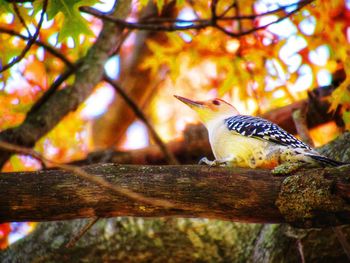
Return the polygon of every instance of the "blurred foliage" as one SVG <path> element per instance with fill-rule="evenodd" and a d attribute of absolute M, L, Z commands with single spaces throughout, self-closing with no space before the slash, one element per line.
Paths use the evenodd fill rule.
<path fill-rule="evenodd" d="M 308 90 L 319 86 L 331 84 L 332 74 L 338 70 L 344 70 L 347 78 L 333 93 L 329 99 L 332 111 L 342 104 L 344 122 L 348 130 L 350 126 L 350 44 L 350 2 L 343 0 L 327 1 L 317 0 L 306 6 L 300 11 L 280 22 L 264 29 L 234 38 L 213 27 L 195 30 L 168 32 L 163 41 L 147 41 L 147 46 L 152 52 L 139 67 L 149 70 L 152 77 L 166 71 L 165 77 L 160 84 L 152 102 L 148 104 L 147 112 L 163 138 L 168 139 L 175 137 L 188 121 L 197 119 L 186 107 L 180 107 L 171 95 L 176 94 L 201 99 L 216 96 L 223 97 L 232 102 L 242 113 L 257 114 L 305 98 Z M 0 130 L 20 125 L 28 111 L 67 67 L 63 61 L 40 45 L 34 44 L 21 62 L 13 66 L 10 70 L 0 73 Z M 72 62 L 77 62 L 93 44 L 101 28 L 101 20 L 79 12 L 80 6 L 91 6 L 101 1 L 93 0 L 50 0 L 47 11 L 47 16 L 39 35 L 39 40 L 53 48 Z M 90 134 L 90 122 L 95 116 L 86 116 L 82 113 L 88 106 L 96 109 L 98 104 L 109 101 L 110 93 L 98 101 L 96 91 L 91 97 L 92 103 L 85 103 L 75 112 L 70 114 L 54 129 L 37 143 L 35 149 L 55 161 L 65 162 L 82 157 L 92 150 Z M 17 35 L 28 37 L 35 32 L 44 0 L 16 4 L 17 12 L 14 4 L 0 0 L 0 64 L 5 65 L 21 53 L 27 43 Z M 296 8 L 295 1 L 259 0 L 221 1 L 217 5 L 217 15 L 225 14 L 225 17 L 258 15 L 253 19 L 231 20 L 219 20 L 218 24 L 229 31 L 238 34 L 267 24 L 287 15 Z M 174 7 L 180 19 L 211 19 L 210 1 L 177 0 Z M 4 168 L 5 171 L 39 169 L 41 165 L 28 157 L 14 156 Z M 120 53 L 120 62 L 126 61 L 134 50 L 135 34 L 132 33 L 125 42 Z M 139 0 L 129 17 L 135 19 L 151 0 Z M 9 225 L 3 224 L 0 228 L 0 248 L 7 244 L 6 238 L 10 230 Z M 154 0 L 159 14 L 171 0 Z M 60 88 L 66 88 L 74 80 L 74 75 L 66 80 Z M 289 5 L 286 9 L 266 15 L 261 14 Z M 110 88 L 102 81 L 97 90 Z M 191 23 L 175 23 L 180 27 Z"/>

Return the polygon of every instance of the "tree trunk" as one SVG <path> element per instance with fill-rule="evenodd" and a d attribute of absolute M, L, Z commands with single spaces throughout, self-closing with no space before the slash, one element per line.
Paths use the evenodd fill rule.
<path fill-rule="evenodd" d="M 135 41 L 132 52 L 128 51 L 128 56 L 121 51 L 121 70 L 118 82 L 128 95 L 142 108 L 147 107 L 153 96 L 157 87 L 162 80 L 162 74 L 161 73 L 156 76 L 151 76 L 150 70 L 144 69 L 140 66 L 151 53 L 146 43 L 147 39 L 162 43 L 166 46 L 167 38 L 165 32 L 136 31 Z M 136 117 L 129 105 L 117 94 L 115 98 L 108 108 L 107 112 L 99 118 L 95 120 L 92 131 L 94 136 L 92 136 L 95 149 L 104 149 L 112 147 L 123 142 L 123 138 L 127 129 L 132 123 Z M 176 18 L 176 8 L 174 8 L 175 1 L 171 1 L 164 5 L 160 17 L 167 18 Z M 151 0 L 141 13 L 140 19 L 157 16 L 158 11 L 156 6 Z"/>
<path fill-rule="evenodd" d="M 300 239 L 306 262 L 348 262 L 346 256 L 334 234 L 331 228 L 309 230 L 305 232 L 297 231 L 285 225 L 268 225 L 235 223 L 216 220 L 198 219 L 170 219 L 115 218 L 113 219 L 100 219 L 71 249 L 65 247 L 74 233 L 78 232 L 87 222 L 87 220 L 81 220 L 41 223 L 32 234 L 10 246 L 6 251 L 0 252 L 0 262 L 4 263 L 23 262 L 97 262 L 235 262 L 264 263 L 301 262 L 301 258 L 297 244 Z M 342 229 L 345 235 L 350 236 L 350 228 L 346 227 Z"/>

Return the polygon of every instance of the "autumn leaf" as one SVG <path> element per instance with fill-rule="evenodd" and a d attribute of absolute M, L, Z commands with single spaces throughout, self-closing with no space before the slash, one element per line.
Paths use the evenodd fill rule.
<path fill-rule="evenodd" d="M 10 233 L 11 232 L 11 228 L 10 223 L 4 223 L 0 224 L 0 250 L 5 249 L 8 245 L 8 236 Z"/>
<path fill-rule="evenodd" d="M 39 61 L 36 57 L 33 56 L 28 62 L 24 71 L 23 74 L 31 85 L 35 85 L 39 86 L 44 91 L 47 87 L 47 76 L 45 67 L 43 62 Z"/>
<path fill-rule="evenodd" d="M 60 18 L 63 20 L 61 32 L 60 30 L 58 37 L 58 41 L 61 42 L 68 37 L 72 37 L 76 46 L 79 42 L 79 35 L 84 34 L 89 36 L 93 36 L 92 32 L 88 26 L 87 19 L 83 18 L 79 10 L 79 7 L 84 6 L 90 6 L 98 2 L 100 2 L 96 0 L 49 0 L 47 11 L 48 19 L 52 19 L 60 13 L 64 16 Z"/>

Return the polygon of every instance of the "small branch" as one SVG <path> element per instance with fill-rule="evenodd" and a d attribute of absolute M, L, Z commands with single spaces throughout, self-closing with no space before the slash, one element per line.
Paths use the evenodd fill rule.
<path fill-rule="evenodd" d="M 71 67 L 73 66 L 72 62 L 59 51 L 54 48 L 48 44 L 45 43 L 39 40 L 37 40 L 33 43 L 36 45 L 42 47 L 54 56 L 58 58 L 64 62 L 67 66 Z M 24 40 L 29 40 L 32 38 L 23 35 L 13 30 L 6 28 L 4 28 L 0 26 L 0 33 L 3 33 L 11 35 L 16 36 Z"/>
<path fill-rule="evenodd" d="M 213 0 L 211 5 L 212 15 L 211 19 L 196 19 L 192 20 L 170 19 L 166 18 L 148 19 L 147 21 L 137 22 L 139 23 L 128 22 L 124 20 L 114 18 L 99 11 L 92 8 L 86 7 L 82 7 L 79 9 L 83 12 L 93 15 L 97 17 L 114 23 L 122 26 L 129 29 L 145 30 L 158 31 L 180 31 L 196 29 L 196 30 L 203 29 L 209 27 L 213 27 L 218 29 L 228 35 L 234 37 L 238 37 L 249 34 L 256 31 L 263 29 L 271 25 L 279 22 L 289 17 L 293 14 L 299 11 L 300 9 L 314 1 L 315 0 L 310 0 L 302 1 L 285 6 L 279 8 L 262 14 L 242 16 L 222 17 L 216 15 L 216 0 Z M 223 20 L 231 20 L 254 19 L 258 17 L 264 16 L 278 12 L 287 8 L 295 5 L 299 5 L 296 9 L 286 14 L 285 16 L 281 17 L 275 21 L 259 27 L 252 28 L 248 30 L 237 33 L 232 32 L 217 24 L 217 21 Z M 191 23 L 190 25 L 182 26 L 178 26 L 177 23 Z"/>
<path fill-rule="evenodd" d="M 5 0 L 6 2 L 13 3 L 23 3 L 30 2 L 34 2 L 34 0 Z"/>
<path fill-rule="evenodd" d="M 234 7 L 235 7 L 236 16 L 240 16 L 240 9 L 239 0 L 235 0 L 234 5 L 235 3 Z M 238 30 L 240 34 L 243 31 L 242 26 L 242 24 L 240 20 L 238 22 Z"/>
<path fill-rule="evenodd" d="M 236 2 L 237 1 L 233 0 L 231 5 L 228 6 L 218 17 L 219 19 L 224 18 L 227 13 L 235 6 L 236 6 Z M 236 15 L 236 17 L 240 17 L 238 16 Z M 275 13 L 275 10 L 274 11 Z"/>
<path fill-rule="evenodd" d="M 316 0 L 301 0 L 303 1 L 296 2 L 288 5 L 280 6 L 280 7 L 270 11 L 268 11 L 264 13 L 248 15 L 242 15 L 228 16 L 226 17 L 224 16 L 217 19 L 222 21 L 229 20 L 252 20 L 261 17 L 274 14 L 280 12 L 280 11 L 284 11 L 288 8 L 292 7 L 296 5 L 303 5 L 303 7 L 315 1 Z"/>
<path fill-rule="evenodd" d="M 194 14 L 196 18 L 200 19 L 200 15 L 198 13 L 195 9 L 194 5 L 194 3 L 195 5 L 194 0 L 187 0 L 187 3 L 191 6 L 192 10 L 192 11 Z"/>
<path fill-rule="evenodd" d="M 39 36 L 40 30 L 44 19 L 45 11 L 46 13 L 47 4 L 48 0 L 44 0 L 43 5 L 43 6 L 39 22 L 33 37 L 30 38 L 27 44 L 23 50 L 22 51 L 20 55 L 15 58 L 9 63 L 5 65 L 0 68 L 0 73 L 8 69 L 23 59 L 28 51 L 29 51 L 31 47 L 35 42 L 38 36 Z"/>
<path fill-rule="evenodd" d="M 23 15 L 21 15 L 16 2 L 12 2 L 14 10 L 21 23 L 26 30 L 30 39 L 32 36 L 29 29 L 26 24 L 22 16 Z"/>
<path fill-rule="evenodd" d="M 96 218 L 91 219 L 81 230 L 72 237 L 66 245 L 66 248 L 71 248 L 75 246 L 75 245 L 86 232 L 99 220 L 99 217 L 94 217 Z"/>
<path fill-rule="evenodd" d="M 261 26 L 252 28 L 248 30 L 237 33 L 232 32 L 217 24 L 214 26 L 218 29 L 227 35 L 233 37 L 238 37 L 242 36 L 247 35 L 260 30 L 265 29 L 269 26 L 280 22 L 288 18 L 292 15 L 300 10 L 305 6 L 315 0 L 310 0 L 312 1 L 306 1 L 297 3 L 298 5 L 298 7 L 294 10 L 286 14 L 285 16 L 281 17 L 274 21 Z"/>
<path fill-rule="evenodd" d="M 301 263 L 305 263 L 305 259 L 303 245 L 301 239 L 297 239 L 297 248 L 301 259 Z"/>
<path fill-rule="evenodd" d="M 124 91 L 116 82 L 107 76 L 103 78 L 109 83 L 124 100 L 130 107 L 138 118 L 145 124 L 152 137 L 163 153 L 166 159 L 169 164 L 178 164 L 178 162 L 176 158 L 172 152 L 167 147 L 146 117 L 143 112 L 138 106 Z"/>
<path fill-rule="evenodd" d="M 57 91 L 61 84 L 73 74 L 75 73 L 77 69 L 81 66 L 81 63 L 77 62 L 79 63 L 74 64 L 70 67 L 57 78 L 53 83 L 45 92 L 35 103 L 28 112 L 27 114 L 32 114 L 37 110 Z"/>
<path fill-rule="evenodd" d="M 212 0 L 211 3 L 210 7 L 211 11 L 211 19 L 213 27 L 215 24 L 216 26 L 217 20 L 217 16 L 216 9 L 218 0 Z"/>
<path fill-rule="evenodd" d="M 200 23 L 192 25 L 182 26 L 176 26 L 175 23 L 179 23 L 184 22 L 188 23 L 194 21 L 182 20 L 179 19 L 175 20 L 171 19 L 171 22 L 165 22 L 169 19 L 163 19 L 151 20 L 146 22 L 145 21 L 138 23 L 128 22 L 122 19 L 117 19 L 92 8 L 83 7 L 79 9 L 83 12 L 87 13 L 104 20 L 109 21 L 129 29 L 147 30 L 156 31 L 175 31 L 182 30 L 197 29 L 201 29 L 207 27 L 211 25 L 211 21 L 208 20 L 204 20 Z M 162 20 L 163 20 L 163 23 L 158 23 Z"/>

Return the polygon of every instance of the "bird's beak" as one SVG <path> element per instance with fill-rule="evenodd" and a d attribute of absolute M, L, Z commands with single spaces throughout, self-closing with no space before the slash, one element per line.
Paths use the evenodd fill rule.
<path fill-rule="evenodd" d="M 180 96 L 174 95 L 175 99 L 176 98 L 187 105 L 192 108 L 197 108 L 201 107 L 200 108 L 204 106 L 204 103 L 199 101 L 194 101 Z"/>

